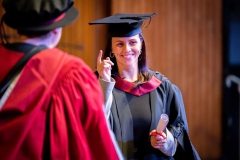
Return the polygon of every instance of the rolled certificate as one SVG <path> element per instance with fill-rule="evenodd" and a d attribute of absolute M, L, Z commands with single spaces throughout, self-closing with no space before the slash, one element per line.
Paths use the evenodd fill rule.
<path fill-rule="evenodd" d="M 168 123 L 169 119 L 167 114 L 162 114 L 160 118 L 159 122 L 156 129 L 157 132 L 160 133 L 164 131 Z"/>

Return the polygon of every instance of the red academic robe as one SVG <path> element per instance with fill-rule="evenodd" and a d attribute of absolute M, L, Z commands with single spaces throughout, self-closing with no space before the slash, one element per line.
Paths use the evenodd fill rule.
<path fill-rule="evenodd" d="M 118 159 L 116 151 L 111 138 L 102 107 L 103 101 L 103 96 L 96 77 L 88 66 L 81 60 L 58 49 L 46 49 L 35 55 L 30 59 L 22 71 L 19 79 L 16 85 L 0 112 L 0 160 L 25 159 L 61 159 L 66 160 L 70 159 L 79 160 L 87 160 L 91 159 L 104 160 L 109 160 Z M 0 82 L 6 74 L 15 63 L 21 58 L 23 54 L 12 50 L 8 50 L 0 45 Z"/>

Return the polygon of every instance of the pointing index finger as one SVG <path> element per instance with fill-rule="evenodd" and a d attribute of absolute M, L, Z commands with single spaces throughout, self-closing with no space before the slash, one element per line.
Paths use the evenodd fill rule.
<path fill-rule="evenodd" d="M 101 63 L 102 62 L 101 58 L 102 60 L 102 52 L 103 54 L 102 50 L 100 50 L 97 58 L 97 63 Z"/>

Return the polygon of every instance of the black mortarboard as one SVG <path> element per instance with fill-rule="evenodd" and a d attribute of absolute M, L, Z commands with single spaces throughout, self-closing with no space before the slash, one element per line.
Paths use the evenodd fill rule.
<path fill-rule="evenodd" d="M 75 21 L 78 16 L 78 12 L 76 8 L 74 6 L 73 8 L 74 0 L 3 0 L 2 2 L 3 8 L 4 8 L 6 12 L 3 16 L 3 21 L 9 26 L 15 29 L 31 31 L 47 31 L 56 28 L 65 26 Z"/>
<path fill-rule="evenodd" d="M 111 37 L 128 37 L 133 36 L 142 32 L 141 30 L 141 26 L 142 26 L 144 21 L 148 19 L 150 19 L 156 15 L 156 13 L 150 14 L 125 14 L 117 13 L 117 14 L 98 20 L 89 23 L 90 25 L 99 24 L 109 24 L 108 31 L 108 36 Z"/>

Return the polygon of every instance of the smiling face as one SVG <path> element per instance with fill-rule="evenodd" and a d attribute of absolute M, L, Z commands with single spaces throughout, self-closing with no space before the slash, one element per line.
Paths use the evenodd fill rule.
<path fill-rule="evenodd" d="M 138 58 L 141 53 L 141 49 L 142 45 L 139 35 L 137 33 L 137 35 L 130 37 L 112 37 L 112 53 L 115 55 L 118 66 L 120 66 L 120 65 L 125 68 L 126 67 L 138 67 Z"/>

